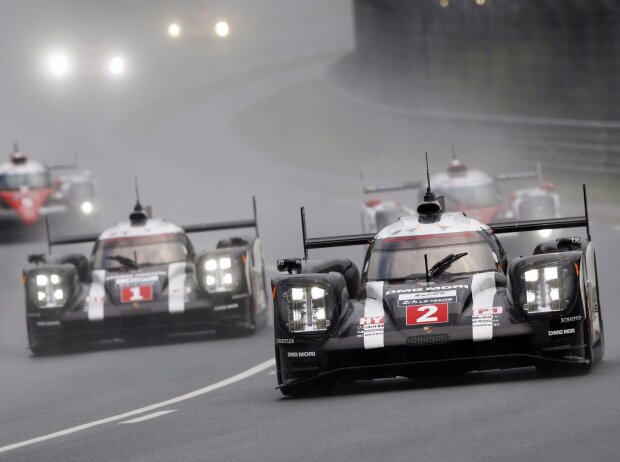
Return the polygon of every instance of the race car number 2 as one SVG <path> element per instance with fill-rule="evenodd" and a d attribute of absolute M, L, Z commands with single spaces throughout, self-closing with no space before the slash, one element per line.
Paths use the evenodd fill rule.
<path fill-rule="evenodd" d="M 436 323 L 444 323 L 448 322 L 448 303 L 439 303 L 437 304 L 416 305 L 406 306 L 406 325 L 418 325 Z"/>
<path fill-rule="evenodd" d="M 153 290 L 152 286 L 139 286 L 123 287 L 121 290 L 121 303 L 127 303 L 136 302 L 149 301 L 153 299 Z"/>

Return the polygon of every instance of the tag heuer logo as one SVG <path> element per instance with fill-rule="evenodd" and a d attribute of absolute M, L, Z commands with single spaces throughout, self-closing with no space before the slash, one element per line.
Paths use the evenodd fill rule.
<path fill-rule="evenodd" d="M 432 332 L 432 327 L 430 326 L 425 326 L 423 329 L 426 334 L 427 332 L 427 334 Z"/>

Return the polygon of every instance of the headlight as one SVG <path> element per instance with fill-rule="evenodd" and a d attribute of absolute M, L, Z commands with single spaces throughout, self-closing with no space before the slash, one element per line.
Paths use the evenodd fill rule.
<path fill-rule="evenodd" d="M 126 67 L 124 58 L 120 56 L 113 56 L 108 60 L 107 65 L 107 70 L 109 74 L 114 77 L 118 77 L 125 73 Z"/>
<path fill-rule="evenodd" d="M 94 208 L 93 204 L 89 201 L 86 201 L 81 204 L 80 208 L 83 214 L 84 213 L 85 215 L 89 215 L 93 212 Z"/>
<path fill-rule="evenodd" d="M 225 21 L 220 21 L 216 23 L 214 28 L 215 34 L 219 37 L 223 38 L 228 36 L 230 32 L 230 28 L 229 24 Z"/>
<path fill-rule="evenodd" d="M 173 38 L 178 38 L 181 34 L 181 26 L 177 23 L 171 23 L 168 27 L 167 31 L 169 36 Z"/>
<path fill-rule="evenodd" d="M 36 283 L 36 292 L 39 308 L 56 308 L 64 305 L 66 301 L 66 294 L 63 285 L 63 278 L 58 274 L 53 273 L 51 274 L 37 274 L 35 279 Z"/>
<path fill-rule="evenodd" d="M 46 60 L 46 67 L 48 72 L 52 77 L 60 79 L 68 76 L 71 72 L 73 67 L 71 58 L 68 53 L 59 50 L 50 53 Z"/>
<path fill-rule="evenodd" d="M 552 312 L 564 310 L 567 306 L 564 287 L 564 271 L 562 267 L 554 266 L 549 267 L 526 270 L 523 277 L 525 283 L 526 297 L 526 302 L 523 306 L 526 312 L 531 314 Z"/>
<path fill-rule="evenodd" d="M 211 292 L 227 292 L 234 289 L 239 279 L 238 274 L 235 267 L 238 266 L 235 259 L 228 256 L 222 256 L 218 257 L 210 257 L 201 264 L 204 269 L 202 278 L 203 278 L 206 289 Z"/>
<path fill-rule="evenodd" d="M 288 330 L 293 333 L 306 332 L 317 332 L 326 331 L 330 324 L 329 318 L 331 314 L 332 306 L 331 298 L 325 289 L 318 287 L 293 287 L 285 290 L 283 295 L 288 307 Z"/>

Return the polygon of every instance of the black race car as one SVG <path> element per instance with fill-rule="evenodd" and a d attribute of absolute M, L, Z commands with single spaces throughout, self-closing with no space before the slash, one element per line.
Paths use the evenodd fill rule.
<path fill-rule="evenodd" d="M 142 334 L 149 334 L 148 338 L 168 333 L 215 329 L 221 333 L 251 333 L 267 321 L 267 299 L 262 248 L 258 235 L 255 202 L 253 219 L 249 220 L 180 227 L 153 217 L 138 202 L 128 222 L 122 222 L 99 235 L 88 235 L 50 240 L 50 245 L 56 245 L 95 242 L 90 259 L 81 254 L 69 254 L 48 262 L 45 255 L 32 255 L 29 259 L 30 265 L 23 273 L 26 296 L 26 311 L 29 346 L 33 353 L 40 354 L 64 348 L 77 342 L 107 338 L 137 339 Z M 256 236 L 231 237 L 219 241 L 215 250 L 197 253 L 187 235 L 196 232 L 216 231 L 255 227 Z"/>
<path fill-rule="evenodd" d="M 319 385 L 344 380 L 402 376 L 414 378 L 436 373 L 463 373 L 468 371 L 533 366 L 543 373 L 569 369 L 586 372 L 604 356 L 604 340 L 594 247 L 590 240 L 587 206 L 585 217 L 540 220 L 486 225 L 459 212 L 443 213 L 441 200 L 436 200 L 429 188 L 415 215 L 404 217 L 375 234 L 306 239 L 304 210 L 302 208 L 302 225 L 306 259 L 278 260 L 278 268 L 290 274 L 273 279 L 275 347 L 279 388 L 284 395 L 303 395 L 318 389 Z M 567 237 L 540 243 L 531 255 L 509 261 L 496 234 L 587 226 L 587 238 Z M 369 245 L 361 273 L 350 260 L 307 260 L 307 250 L 348 245 Z"/>

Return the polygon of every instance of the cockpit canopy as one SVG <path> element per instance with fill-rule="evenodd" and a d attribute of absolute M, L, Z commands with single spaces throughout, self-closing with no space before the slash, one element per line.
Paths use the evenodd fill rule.
<path fill-rule="evenodd" d="M 187 261 L 193 251 L 190 242 L 184 233 L 168 233 L 164 234 L 120 237 L 97 241 L 92 256 L 92 264 L 94 269 L 105 269 L 111 271 L 126 270 L 158 265 L 164 265 L 175 262 Z"/>
<path fill-rule="evenodd" d="M 468 253 L 454 262 L 446 270 L 444 274 L 450 275 L 475 273 L 479 272 L 499 270 L 500 251 L 492 236 L 482 231 L 474 231 L 406 236 L 378 239 L 369 247 L 364 266 L 364 280 L 375 280 L 380 281 L 410 279 L 424 279 L 426 273 L 424 255 L 427 255 L 429 268 L 442 259 L 451 254 Z"/>

